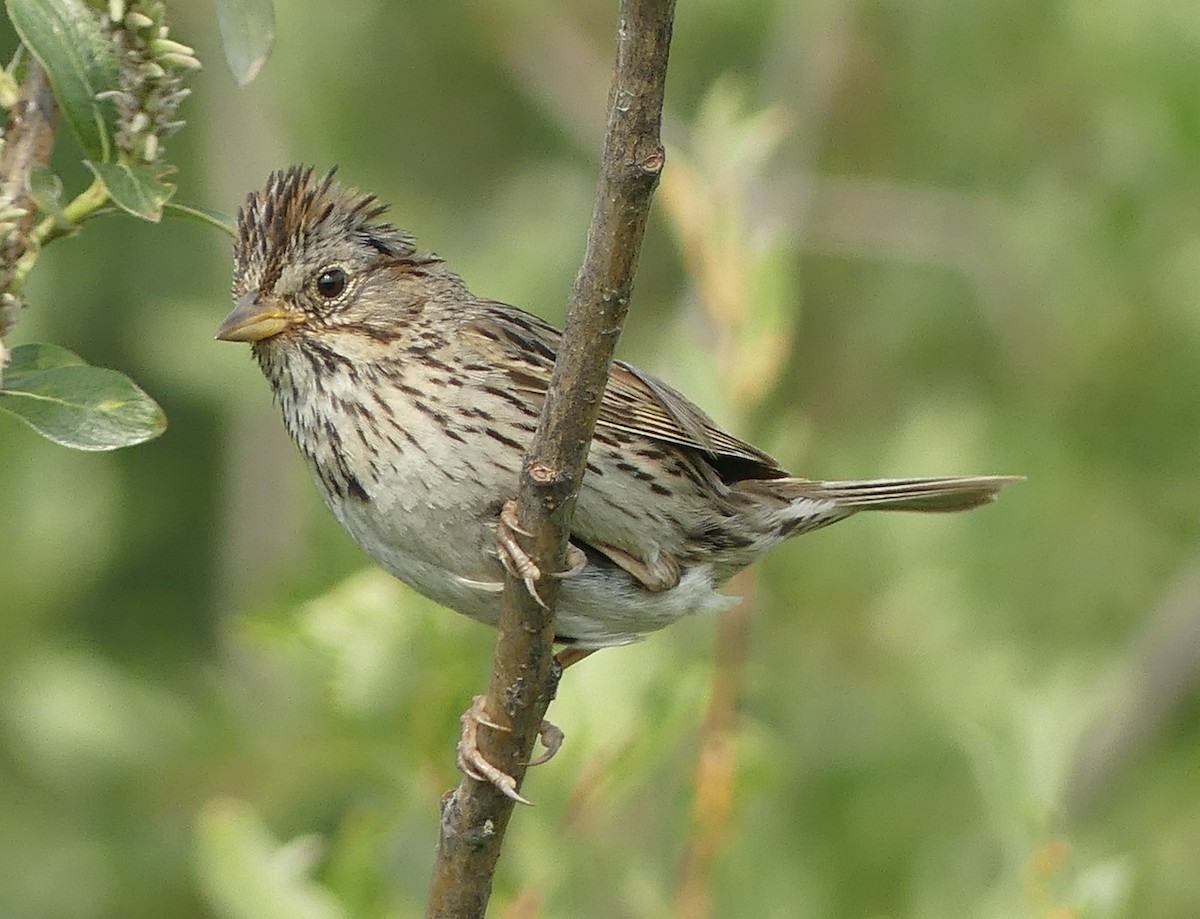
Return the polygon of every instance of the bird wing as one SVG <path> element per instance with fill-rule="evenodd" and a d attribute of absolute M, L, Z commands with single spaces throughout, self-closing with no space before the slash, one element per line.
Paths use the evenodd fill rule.
<path fill-rule="evenodd" d="M 613 362 L 599 411 L 597 427 L 695 450 L 727 482 L 749 478 L 764 479 L 780 478 L 788 475 L 770 455 L 720 429 L 713 419 L 668 384 L 619 360 Z M 505 373 L 513 390 L 542 401 L 546 392 L 562 333 L 534 316 L 502 304 L 482 303 L 483 314 L 470 320 L 464 329 L 493 343 L 487 350 L 497 369 Z"/>

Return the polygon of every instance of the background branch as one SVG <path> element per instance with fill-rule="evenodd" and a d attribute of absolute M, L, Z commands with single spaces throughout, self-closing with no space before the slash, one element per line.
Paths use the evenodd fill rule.
<path fill-rule="evenodd" d="M 674 0 L 622 0 L 619 13 L 617 57 L 608 102 L 608 116 L 595 203 L 584 260 L 571 291 L 562 342 L 537 431 L 523 466 L 519 494 L 519 518 L 523 528 L 533 533 L 525 548 L 542 572 L 562 570 L 572 514 L 612 357 L 627 309 L 653 192 L 664 163 L 660 127 Z M 521 781 L 552 692 L 551 677 L 557 586 L 553 578 L 543 578 L 538 589 L 549 609 L 541 609 L 511 575 L 504 589 L 495 664 L 487 698 L 488 717 L 512 728 L 511 732 L 481 731 L 480 751 L 492 763 Z M 491 890 L 492 878 L 513 803 L 490 785 L 466 777 L 444 798 L 439 846 L 427 916 L 483 916 Z"/>
<path fill-rule="evenodd" d="M 10 290 L 17 272 L 17 266 L 27 250 L 37 211 L 31 197 L 30 174 L 36 164 L 48 164 L 54 141 L 56 107 L 45 69 L 36 59 L 29 59 L 18 100 L 10 111 L 5 130 L 3 152 L 0 158 L 0 220 L 9 225 L 0 245 L 0 373 L 2 373 L 5 354 L 3 340 L 17 320 L 22 304 L 18 294 Z M 25 214 L 14 214 L 23 209 Z"/>

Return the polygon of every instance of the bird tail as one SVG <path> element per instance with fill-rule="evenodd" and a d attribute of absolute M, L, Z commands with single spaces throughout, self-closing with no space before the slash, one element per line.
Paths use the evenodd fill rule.
<path fill-rule="evenodd" d="M 786 497 L 831 501 L 848 511 L 867 510 L 890 510 L 928 512 L 949 512 L 967 510 L 992 502 L 1004 485 L 1024 480 L 1019 476 L 962 476 L 854 481 L 817 481 L 801 479 L 784 479 L 774 483 Z"/>

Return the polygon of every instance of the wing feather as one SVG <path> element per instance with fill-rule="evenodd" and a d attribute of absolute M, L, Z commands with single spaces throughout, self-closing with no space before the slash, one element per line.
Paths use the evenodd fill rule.
<path fill-rule="evenodd" d="M 722 430 L 713 419 L 670 385 L 621 361 L 614 361 L 601 403 L 597 427 L 686 448 L 704 456 L 723 478 L 736 479 L 749 478 L 775 479 L 788 475 L 771 456 Z M 489 342 L 488 354 L 497 369 L 505 373 L 512 389 L 540 402 L 545 396 L 562 333 L 536 317 L 501 304 L 481 303 L 484 311 L 464 326 L 466 333 L 480 336 Z"/>

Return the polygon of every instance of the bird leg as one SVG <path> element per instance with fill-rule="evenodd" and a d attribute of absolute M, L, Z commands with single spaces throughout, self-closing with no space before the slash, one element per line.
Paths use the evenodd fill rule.
<path fill-rule="evenodd" d="M 460 771 L 478 781 L 489 783 L 517 803 L 533 804 L 516 792 L 516 779 L 488 762 L 478 748 L 478 734 L 480 726 L 511 733 L 511 728 L 491 720 L 485 712 L 486 696 L 476 695 L 468 709 L 460 718 L 462 730 L 456 752 L 456 762 Z M 589 656 L 597 649 L 565 648 L 553 658 L 546 695 L 553 700 L 563 672 L 569 667 Z M 539 725 L 539 737 L 546 751 L 528 763 L 528 767 L 542 765 L 554 757 L 564 742 L 564 732 L 546 719 Z"/>
<path fill-rule="evenodd" d="M 583 660 L 595 652 L 598 648 L 582 648 L 566 647 L 555 656 L 554 661 L 558 671 L 557 677 L 561 679 L 561 674 L 569 667 Z"/>
<path fill-rule="evenodd" d="M 460 718 L 462 729 L 456 752 L 456 762 L 460 771 L 478 781 L 489 783 L 510 799 L 523 804 L 532 804 L 517 792 L 515 778 L 487 761 L 477 746 L 480 726 L 507 732 L 512 729 L 489 719 L 485 711 L 486 697 L 478 694 Z M 520 545 L 516 535 L 533 535 L 519 525 L 516 501 L 511 499 L 502 504 L 496 528 L 497 553 L 507 572 L 521 579 L 529 593 L 540 606 L 547 608 L 536 589 L 536 582 L 543 576 L 539 568 Z M 560 728 L 544 719 L 539 726 L 539 736 L 546 752 L 527 763 L 528 767 L 544 764 L 558 752 L 565 737 Z M 547 695 L 552 700 L 562 673 L 567 667 L 589 655 L 593 650 L 565 649 L 553 659 Z M 582 549 L 568 542 L 567 553 L 568 568 L 561 572 L 553 572 L 550 576 L 566 579 L 579 575 L 587 566 L 588 560 Z"/>

